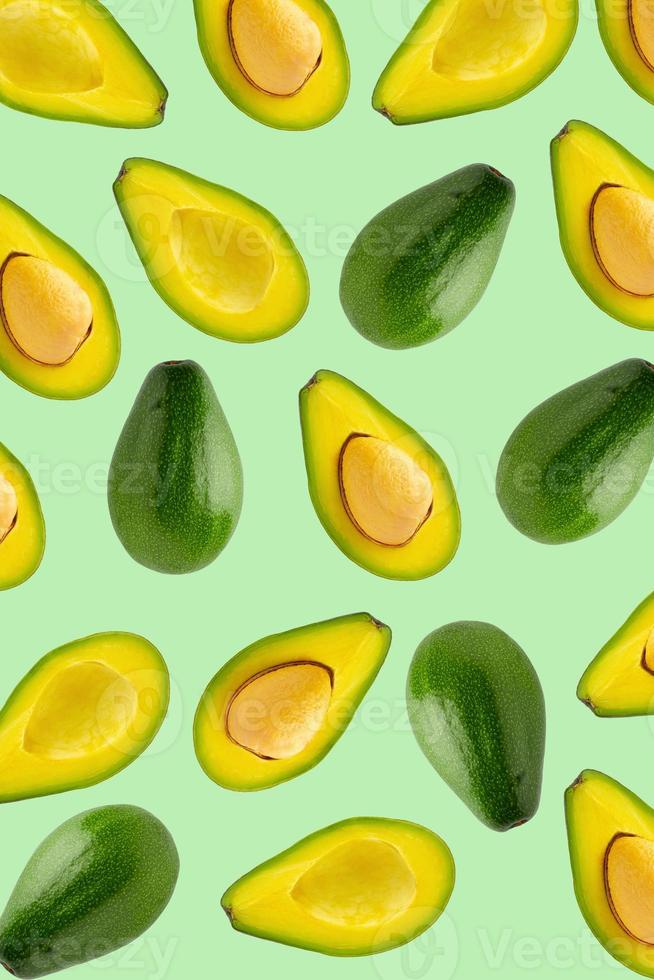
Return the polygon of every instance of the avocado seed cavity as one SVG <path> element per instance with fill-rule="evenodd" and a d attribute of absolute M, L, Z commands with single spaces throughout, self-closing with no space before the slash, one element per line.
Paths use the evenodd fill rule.
<path fill-rule="evenodd" d="M 2 543 L 15 526 L 17 521 L 18 511 L 18 501 L 16 492 L 13 486 L 4 475 L 0 472 L 0 543 Z"/>
<path fill-rule="evenodd" d="M 623 930 L 636 941 L 648 945 L 654 945 L 654 841 L 636 835 L 618 834 L 611 841 L 606 852 L 604 864 L 604 876 L 606 896 L 615 919 Z"/>
<path fill-rule="evenodd" d="M 291 896 L 305 911 L 315 918 L 341 927 L 380 926 L 406 910 L 414 900 L 416 893 L 416 882 L 414 874 L 401 852 L 393 845 L 375 838 L 365 838 L 340 844 L 322 856 L 301 875 L 292 889 Z"/>
<path fill-rule="evenodd" d="M 616 185 L 604 184 L 598 190 L 592 200 L 590 211 L 590 236 L 597 262 L 607 278 L 621 291 L 640 297 L 654 296 L 654 200 L 639 191 Z"/>
<path fill-rule="evenodd" d="M 341 450 L 339 464 L 339 477 L 342 502 L 353 524 L 366 537 L 379 544 L 394 547 L 405 545 L 411 540 L 430 515 L 433 505 L 433 488 L 429 476 L 410 455 L 394 443 L 364 434 L 353 434 L 346 441 Z"/>
<path fill-rule="evenodd" d="M 254 87 L 269 95 L 287 97 L 298 93 L 318 67 L 322 56 L 322 37 L 318 26 L 301 5 L 293 0 L 230 0 L 228 11 L 228 30 L 232 54 L 241 72 Z"/>
<path fill-rule="evenodd" d="M 282 664 L 252 677 L 235 693 L 227 710 L 226 725 L 227 734 L 233 742 L 263 759 L 279 760 L 292 758 L 304 750 L 324 724 L 331 700 L 333 682 L 331 670 L 321 664 L 307 661 Z"/>
<path fill-rule="evenodd" d="M 4 329 L 13 344 L 24 356 L 37 363 L 47 366 L 61 366 L 70 361 L 90 335 L 92 329 L 93 309 L 89 296 L 69 274 L 49 261 L 30 255 L 13 253 L 6 260 L 0 271 L 0 312 Z"/>

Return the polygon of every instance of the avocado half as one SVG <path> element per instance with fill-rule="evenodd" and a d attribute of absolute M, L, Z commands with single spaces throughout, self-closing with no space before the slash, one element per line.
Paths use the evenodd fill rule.
<path fill-rule="evenodd" d="M 57 119 L 124 128 L 156 127 L 163 119 L 168 92 L 161 80 L 126 33 L 105 7 L 97 0 L 66 0 L 65 5 L 52 0 L 6 0 L 0 7 L 0 101 L 13 108 L 32 114 Z"/>
<path fill-rule="evenodd" d="M 407 821 L 359 816 L 317 831 L 248 873 L 226 891 L 221 903 L 234 929 L 264 939 L 336 956 L 367 956 L 406 944 L 430 927 L 444 911 L 454 887 L 455 865 L 447 844 L 429 829 Z"/>
<path fill-rule="evenodd" d="M 596 0 L 596 4 L 600 34 L 606 50 L 614 65 L 631 88 L 650 103 L 654 102 L 654 26 L 652 22 L 652 12 L 647 0 Z"/>
<path fill-rule="evenodd" d="M 246 343 L 271 339 L 287 332 L 302 318 L 309 300 L 309 282 L 304 262 L 287 232 L 269 211 L 238 193 L 158 161 L 136 158 L 125 161 L 114 185 L 115 198 L 139 256 L 152 285 L 164 301 L 181 317 L 200 330 L 217 338 Z"/>
<path fill-rule="evenodd" d="M 305 459 L 310 497 L 323 527 L 344 554 L 368 571 L 386 578 L 412 580 L 430 577 L 448 564 L 456 552 L 460 537 L 460 516 L 455 490 L 447 467 L 435 450 L 414 430 L 365 391 L 335 372 L 319 370 L 300 392 L 300 411 Z"/>
<path fill-rule="evenodd" d="M 45 547 L 45 525 L 39 497 L 30 475 L 23 465 L 5 446 L 0 443 L 0 591 L 18 586 L 31 577 L 40 565 Z"/>
<path fill-rule="evenodd" d="M 52 794 L 93 785 L 110 777 L 134 761 L 152 741 L 166 714 L 169 696 L 169 679 L 166 665 L 158 650 L 143 637 L 129 633 L 114 632 L 97 634 L 69 642 L 45 655 L 25 676 L 11 694 L 0 712 L 0 803 Z"/>
<path fill-rule="evenodd" d="M 356 709 L 383 664 L 391 642 L 391 630 L 365 612 L 304 626 L 258 640 L 229 660 L 211 680 L 198 705 L 194 726 L 194 739 L 197 758 L 207 775 L 224 788 L 249 791 L 268 788 L 306 772 L 323 759 L 346 729 Z"/>
<path fill-rule="evenodd" d="M 625 966 L 643 976 L 654 977 L 654 963 L 652 959 L 654 894 L 654 811 L 630 790 L 601 772 L 586 769 L 565 792 L 565 811 L 574 889 L 580 909 L 590 929 L 608 953 Z"/>
<path fill-rule="evenodd" d="M 11 379 L 31 392 L 53 399 L 77 399 L 96 393 L 110 381 L 116 370 L 120 355 L 120 334 L 112 302 L 103 280 L 76 251 L 12 201 L 0 196 L 0 369 Z"/>
<path fill-rule="evenodd" d="M 499 107 L 524 95 L 541 83 L 560 63 L 573 40 L 579 16 L 577 0 L 563 0 L 555 8 L 540 0 L 526 9 L 514 4 L 490 5 L 483 0 L 430 0 L 380 76 L 373 94 L 373 107 L 396 124 L 411 124 Z"/>
<path fill-rule="evenodd" d="M 198 39 L 204 59 L 214 79 L 231 102 L 249 116 L 271 127 L 290 130 L 307 130 L 325 124 L 339 112 L 347 98 L 350 78 L 349 62 L 345 44 L 338 22 L 332 10 L 324 0 L 194 0 Z"/>

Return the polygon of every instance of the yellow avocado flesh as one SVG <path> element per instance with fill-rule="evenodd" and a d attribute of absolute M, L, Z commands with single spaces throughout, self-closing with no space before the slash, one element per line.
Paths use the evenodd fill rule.
<path fill-rule="evenodd" d="M 264 759 L 283 759 L 292 758 L 303 751 L 324 724 L 332 694 L 331 674 L 323 665 L 308 663 L 291 663 L 277 667 L 250 680 L 235 695 L 228 709 L 226 723 L 227 732 L 233 741 Z"/>
<path fill-rule="evenodd" d="M 215 79 L 230 100 L 243 111 L 259 121 L 280 129 L 308 129 L 325 124 L 341 110 L 349 88 L 349 62 L 342 34 L 335 16 L 324 0 L 195 0 L 195 11 L 200 44 L 205 61 Z"/>
<path fill-rule="evenodd" d="M 598 771 L 586 770 L 566 792 L 566 819 L 575 893 L 581 910 L 590 928 L 609 953 L 627 967 L 646 976 L 654 977 L 654 962 L 651 945 L 654 936 L 654 811 L 634 794 L 616 781 Z"/>
<path fill-rule="evenodd" d="M 610 717 L 615 716 L 645 715 L 654 713 L 654 594 L 645 599 L 597 654 L 584 673 L 578 685 L 577 694 L 597 715 Z"/>
<path fill-rule="evenodd" d="M 70 361 L 91 331 L 93 311 L 89 297 L 67 273 L 46 260 L 27 255 L 15 255 L 8 257 L 0 274 L 0 307 L 4 327 L 18 349 L 30 359 L 45 365 L 60 365 Z"/>
<path fill-rule="evenodd" d="M 373 437 L 357 435 L 348 439 L 342 448 L 339 462 L 341 493 L 345 507 L 358 530 L 373 541 L 387 546 L 402 546 L 410 540 L 427 518 L 433 505 L 433 492 L 431 480 L 410 455 L 396 445 Z"/>
<path fill-rule="evenodd" d="M 104 283 L 93 269 L 69 246 L 11 201 L 0 196 L 0 369 L 21 386 L 37 394 L 52 398 L 74 399 L 88 396 L 100 390 L 113 377 L 120 355 L 120 335 L 112 302 Z"/>
<path fill-rule="evenodd" d="M 343 733 L 357 707 L 382 665 L 390 644 L 390 630 L 364 612 L 302 627 L 256 641 L 227 662 L 209 683 L 199 703 L 194 724 L 194 739 L 197 758 L 208 776 L 223 787 L 243 791 L 264 789 L 303 773 L 320 761 Z"/>
<path fill-rule="evenodd" d="M 0 0 L 0 99 L 18 109 L 46 116 L 115 126 L 140 127 L 155 125 L 162 120 L 166 94 L 164 86 L 135 46 L 104 7 L 95 0 Z"/>
<path fill-rule="evenodd" d="M 115 185 L 115 194 L 124 219 L 152 285 L 174 311 L 202 331 L 231 341 L 252 342 L 279 336 L 296 324 L 303 314 L 308 301 L 309 285 L 304 263 L 284 229 L 268 211 L 234 191 L 215 185 L 165 164 L 146 160 L 127 160 Z"/>
<path fill-rule="evenodd" d="M 347 956 L 368 955 L 402 945 L 430 927 L 447 905 L 454 883 L 454 864 L 448 848 L 439 837 L 422 827 L 404 821 L 376 818 L 355 818 L 319 831 L 257 868 L 233 885 L 221 899 L 235 929 L 260 937 L 329 954 Z"/>
<path fill-rule="evenodd" d="M 133 634 L 105 633 L 71 642 L 43 657 L 17 686 L 0 713 L 0 801 L 23 799 L 90 785 L 109 777 L 131 762 L 148 746 L 166 714 L 169 692 L 168 672 L 159 652 L 147 640 Z"/>
<path fill-rule="evenodd" d="M 654 200 L 628 188 L 605 185 L 597 191 L 591 210 L 591 234 L 597 259 L 602 269 L 610 280 L 620 289 L 637 296 L 645 297 L 654 295 Z"/>
<path fill-rule="evenodd" d="M 318 66 L 322 51 L 322 40 L 319 28 L 306 11 L 294 0 L 231 0 L 228 14 L 230 35 L 234 56 L 245 76 L 255 86 L 271 95 L 290 96 L 300 90 Z"/>
<path fill-rule="evenodd" d="M 441 0 L 428 5 L 380 77 L 373 96 L 373 106 L 398 123 L 411 123 L 491 108 L 514 100 L 534 87 L 555 68 L 567 50 L 575 31 L 577 18 L 576 4 L 568 0 L 553 15 L 544 0 L 530 0 L 526 8 L 507 3 L 491 6 L 482 0 Z"/>
<path fill-rule="evenodd" d="M 0 590 L 8 589 L 23 583 L 36 571 L 42 559 L 45 543 L 45 528 L 40 504 L 36 490 L 28 473 L 22 464 L 0 443 Z"/>
<path fill-rule="evenodd" d="M 649 290 L 654 278 L 651 262 L 651 227 L 654 209 L 654 172 L 606 134 L 584 122 L 571 121 L 552 142 L 552 168 L 561 242 L 566 259 L 576 279 L 592 300 L 609 315 L 631 326 L 649 330 L 654 329 L 654 297 L 648 293 L 637 295 L 638 291 Z"/>
<path fill-rule="evenodd" d="M 436 573 L 450 561 L 459 545 L 460 521 L 456 495 L 447 468 L 435 451 L 417 433 L 368 394 L 348 380 L 330 371 L 320 371 L 301 392 L 300 402 L 305 458 L 310 492 L 314 507 L 326 531 L 346 555 L 373 573 L 390 578 L 419 579 Z"/>

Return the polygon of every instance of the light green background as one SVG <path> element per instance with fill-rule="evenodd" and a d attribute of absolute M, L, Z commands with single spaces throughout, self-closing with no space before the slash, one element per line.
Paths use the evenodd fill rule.
<path fill-rule="evenodd" d="M 49 534 L 45 561 L 31 582 L 0 597 L 2 692 L 7 693 L 41 654 L 70 639 L 108 628 L 139 631 L 160 646 L 172 672 L 174 695 L 169 718 L 150 751 L 122 774 L 92 789 L 5 806 L 0 814 L 2 850 L 1 903 L 36 843 L 62 820 L 83 809 L 114 801 L 140 803 L 160 816 L 175 835 L 183 863 L 179 885 L 168 909 L 143 941 L 74 972 L 75 977 L 240 978 L 282 976 L 291 980 L 394 980 L 542 976 L 609 977 L 619 968 L 591 941 L 573 897 L 562 816 L 562 791 L 584 766 L 602 768 L 654 802 L 653 725 L 646 719 L 598 721 L 575 698 L 575 685 L 587 661 L 653 586 L 654 479 L 622 517 L 594 538 L 564 547 L 545 547 L 520 536 L 504 519 L 492 491 L 495 462 L 510 431 L 531 407 L 564 386 L 627 356 L 654 357 L 654 338 L 619 325 L 597 310 L 573 281 L 559 249 L 549 174 L 548 141 L 571 116 L 599 125 L 651 163 L 654 110 L 626 86 L 605 55 L 587 0 L 574 47 L 557 73 L 527 98 L 499 111 L 396 130 L 368 106 L 374 81 L 420 6 L 407 0 L 334 0 L 351 56 L 353 80 L 349 102 L 335 122 L 315 132 L 295 134 L 266 129 L 235 109 L 212 82 L 197 48 L 190 0 L 114 0 L 111 7 L 171 89 L 167 118 L 157 130 L 129 132 L 41 120 L 0 107 L 1 189 L 80 250 L 108 281 L 122 325 L 123 357 L 117 376 L 104 392 L 85 401 L 56 404 L 24 392 L 6 379 L 0 385 L 0 439 L 33 469 L 41 492 Z M 361 813 L 417 820 L 440 833 L 453 849 L 459 878 L 447 914 L 427 941 L 370 959 L 339 961 L 233 933 L 218 904 L 223 890 L 240 874 L 320 826 Z M 125 156 L 153 156 L 237 189 L 266 205 L 294 231 L 311 273 L 312 301 L 303 323 L 280 340 L 244 348 L 204 336 L 173 315 L 146 282 L 112 202 L 111 184 Z M 379 580 L 348 561 L 324 534 L 307 497 L 296 404 L 298 388 L 321 366 L 345 373 L 427 436 L 445 454 L 457 482 L 463 518 L 463 541 L 452 566 L 431 580 L 409 584 Z M 395 636 L 388 660 L 351 728 L 318 768 L 286 785 L 250 796 L 226 792 L 207 780 L 195 760 L 190 732 L 197 699 L 215 670 L 244 645 L 268 633 L 364 608 L 391 625 Z M 543 802 L 535 820 L 503 837 L 481 826 L 438 778 L 418 749 L 401 710 L 406 673 L 415 645 L 432 629 L 458 618 L 490 619 L 522 643 L 540 673 L 548 701 L 549 727 Z M 479 161 L 493 164 L 516 181 L 517 209 L 496 274 L 481 304 L 452 335 L 423 349 L 390 353 L 369 344 L 350 327 L 339 306 L 338 283 L 342 257 L 353 232 L 392 200 L 460 166 Z M 235 433 L 245 467 L 245 507 L 236 535 L 220 559 L 201 573 L 181 578 L 158 575 L 132 563 L 112 533 L 102 481 L 117 437 L 147 370 L 167 358 L 195 358 L 208 370 Z"/>

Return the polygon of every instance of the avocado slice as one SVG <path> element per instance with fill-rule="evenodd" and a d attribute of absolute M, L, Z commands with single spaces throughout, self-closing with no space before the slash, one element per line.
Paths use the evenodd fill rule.
<path fill-rule="evenodd" d="M 490 166 L 477 164 L 462 168 L 396 201 L 371 220 L 357 236 L 344 262 L 341 278 L 340 295 L 344 311 L 357 331 L 367 339 L 385 348 L 400 349 L 422 345 L 448 333 L 466 317 L 481 299 L 497 263 L 514 207 L 515 191 L 512 182 Z"/>
<path fill-rule="evenodd" d="M 652 11 L 648 0 L 596 0 L 599 29 L 605 48 L 615 67 L 632 89 L 649 102 L 654 102 L 654 25 L 652 21 Z"/>
<path fill-rule="evenodd" d="M 364 612 L 304 626 L 258 640 L 230 659 L 210 681 L 198 705 L 194 726 L 195 753 L 206 774 L 219 785 L 232 790 L 258 790 L 268 788 L 306 772 L 323 759 L 346 729 L 354 713 L 383 664 L 391 642 L 391 629 Z"/>
<path fill-rule="evenodd" d="M 113 526 L 122 544 L 134 560 L 156 571 L 174 574 L 196 571 L 211 563 L 225 547 L 237 525 L 242 506 L 243 488 L 242 466 L 234 438 L 207 373 L 194 361 L 169 361 L 155 366 L 147 375 L 121 433 L 111 462 L 108 485 L 108 503 Z"/>
<path fill-rule="evenodd" d="M 432 632 L 418 646 L 409 670 L 407 685 L 409 717 L 418 744 L 433 767 L 479 820 L 494 830 L 505 831 L 526 823 L 537 812 L 541 790 L 546 726 L 544 697 L 536 671 L 520 646 L 502 630 L 487 622 L 453 622 Z"/>
<path fill-rule="evenodd" d="M 13 108 L 32 114 L 51 118 L 125 128 L 141 128 L 155 126 L 162 122 L 168 93 L 161 80 L 126 33 L 109 12 L 98 0 L 67 0 L 64 5 L 51 0 L 4 0 L 0 5 L 0 101 Z"/>
<path fill-rule="evenodd" d="M 508 520 L 526 536 L 545 543 L 558 544 L 577 540 L 599 531 L 618 517 L 638 493 L 654 456 L 654 368 L 648 361 L 632 358 L 611 366 L 559 392 L 531 411 L 512 433 L 500 457 L 496 483 L 498 500 Z"/>
<path fill-rule="evenodd" d="M 114 185 L 115 196 L 131 237 L 151 283 L 164 301 L 181 317 L 205 333 L 228 340 L 247 343 L 271 339 L 289 331 L 303 316 L 309 299 L 309 283 L 305 265 L 292 240 L 276 218 L 267 210 L 240 194 L 163 163 L 144 159 L 126 160 Z"/>
<path fill-rule="evenodd" d="M 444 911 L 454 887 L 455 865 L 448 847 L 440 837 L 422 826 L 401 820 L 360 816 L 337 823 L 316 832 L 249 872 L 226 891 L 221 903 L 234 929 L 257 937 L 335 956 L 367 956 L 406 944 L 428 929 Z"/>
<path fill-rule="evenodd" d="M 214 79 L 232 103 L 252 118 L 274 128 L 289 130 L 307 130 L 325 124 L 340 111 L 347 97 L 350 79 L 349 61 L 344 40 L 336 16 L 324 0 L 195 0 L 194 4 L 199 43 L 205 61 Z"/>
<path fill-rule="evenodd" d="M 490 5 L 483 0 L 430 0 L 380 76 L 373 94 L 373 107 L 396 124 L 412 124 L 500 107 L 528 93 L 554 71 L 565 55 L 575 35 L 579 15 L 577 0 L 564 0 L 554 8 L 542 0 L 534 0 L 527 9 L 514 4 Z"/>
<path fill-rule="evenodd" d="M 562 249 L 573 274 L 588 296 L 607 314 L 630 326 L 646 330 L 654 329 L 654 182 L 654 172 L 618 143 L 598 129 L 584 122 L 570 121 L 552 142 L 551 153 L 554 188 Z"/>
<path fill-rule="evenodd" d="M 31 577 L 40 565 L 45 547 L 45 525 L 39 498 L 33 482 L 28 472 L 20 461 L 0 442 L 0 591 L 18 586 Z"/>
<path fill-rule="evenodd" d="M 169 681 L 167 667 L 158 650 L 143 637 L 128 633 L 111 632 L 97 634 L 69 642 L 42 657 L 14 689 L 0 712 L 0 803 L 47 795 L 90 786 L 111 777 L 134 761 L 148 746 L 156 734 L 166 714 L 169 697 Z"/>
<path fill-rule="evenodd" d="M 569 848 L 575 893 L 582 913 L 590 929 L 608 953 L 626 967 L 644 976 L 654 977 L 654 964 L 652 958 L 654 907 L 654 811 L 636 795 L 618 782 L 601 772 L 586 769 L 565 792 L 565 807 Z"/>
<path fill-rule="evenodd" d="M 577 687 L 577 696 L 597 715 L 603 717 L 618 717 L 654 714 L 654 592 L 640 603 L 625 622 L 602 648 L 586 669 Z"/>
<path fill-rule="evenodd" d="M 304 450 L 310 496 L 323 527 L 345 555 L 370 572 L 391 579 L 420 579 L 433 575 L 447 565 L 457 551 L 460 535 L 460 516 L 456 494 L 447 467 L 435 450 L 414 430 L 355 384 L 332 371 L 319 370 L 300 392 L 300 410 Z"/>
<path fill-rule="evenodd" d="M 127 944 L 147 930 L 165 909 L 175 888 L 179 869 L 179 858 L 173 839 L 164 825 L 150 812 L 132 805 L 111 805 L 85 811 L 68 819 L 45 838 L 29 860 L 12 893 L 0 920 L 0 960 L 13 976 L 28 978 L 43 976 L 102 956 Z"/>
<path fill-rule="evenodd" d="M 120 334 L 112 302 L 103 280 L 74 249 L 56 236 L 27 212 L 7 198 L 0 196 L 0 369 L 11 379 L 31 392 L 54 399 L 77 399 L 96 393 L 110 381 L 116 370 L 120 355 Z"/>

